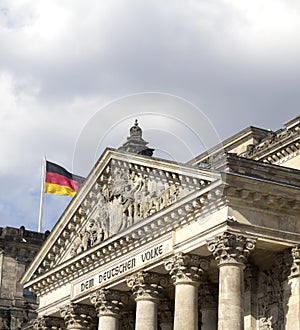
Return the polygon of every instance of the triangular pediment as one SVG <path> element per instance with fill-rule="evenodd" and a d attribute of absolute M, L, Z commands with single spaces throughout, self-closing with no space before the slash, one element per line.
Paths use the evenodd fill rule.
<path fill-rule="evenodd" d="M 174 162 L 107 149 L 91 172 L 82 188 L 69 205 L 57 223 L 43 247 L 34 260 L 25 277 L 27 282 L 72 259 L 110 238 L 158 214 L 175 205 L 183 199 L 199 190 L 204 189 L 217 179 L 217 175 L 209 171 Z"/>

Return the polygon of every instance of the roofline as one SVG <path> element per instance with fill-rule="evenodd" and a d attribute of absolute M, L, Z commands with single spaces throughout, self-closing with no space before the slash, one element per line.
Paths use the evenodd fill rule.
<path fill-rule="evenodd" d="M 270 131 L 270 130 L 257 127 L 253 126 L 249 126 L 241 131 L 226 139 L 204 152 L 187 162 L 187 164 L 194 165 L 198 163 L 201 159 L 205 159 L 209 155 L 211 155 L 217 153 L 222 149 L 225 149 L 232 145 L 239 140 L 244 137 L 245 138 L 249 136 L 255 136 L 255 134 L 266 136 Z"/>

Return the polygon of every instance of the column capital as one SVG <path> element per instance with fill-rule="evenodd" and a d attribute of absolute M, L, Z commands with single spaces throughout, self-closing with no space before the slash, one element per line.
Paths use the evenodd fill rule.
<path fill-rule="evenodd" d="M 239 264 L 244 266 L 250 253 L 255 247 L 256 239 L 246 237 L 242 235 L 229 233 L 230 232 L 225 232 L 218 236 L 207 242 L 209 251 L 212 252 L 218 264 L 218 266 L 222 266 L 224 264 Z"/>
<path fill-rule="evenodd" d="M 204 270 L 208 269 L 208 260 L 203 259 L 196 255 L 178 253 L 173 256 L 165 261 L 165 268 L 169 273 L 175 285 L 179 283 L 188 283 L 198 285 L 200 281 L 201 276 Z"/>
<path fill-rule="evenodd" d="M 61 329 L 59 330 L 65 329 L 65 327 L 63 319 L 56 317 L 43 316 L 39 316 L 39 317 L 31 322 L 34 330 L 42 330 L 57 329 Z"/>
<path fill-rule="evenodd" d="M 120 312 L 123 306 L 123 304 L 121 300 L 121 295 L 119 291 L 114 290 L 110 290 L 102 288 L 91 294 L 90 299 L 96 310 L 98 315 L 98 317 L 105 315 L 107 315 L 114 316 L 119 318 Z"/>
<path fill-rule="evenodd" d="M 293 265 L 292 263 L 290 278 L 297 277 L 299 277 L 300 275 L 300 245 L 297 245 L 292 248 L 291 253 L 293 260 Z"/>
<path fill-rule="evenodd" d="M 95 309 L 89 306 L 70 303 L 70 304 L 63 307 L 60 310 L 61 315 L 64 319 L 67 329 L 94 329 L 95 325 L 96 325 L 95 318 L 96 316 Z"/>
<path fill-rule="evenodd" d="M 127 278 L 127 285 L 132 289 L 133 295 L 136 301 L 139 300 L 154 300 L 159 299 L 161 293 L 162 287 L 160 283 L 162 279 L 160 275 L 156 273 L 145 272 L 141 271 L 141 272 L 136 273 L 131 276 Z"/>

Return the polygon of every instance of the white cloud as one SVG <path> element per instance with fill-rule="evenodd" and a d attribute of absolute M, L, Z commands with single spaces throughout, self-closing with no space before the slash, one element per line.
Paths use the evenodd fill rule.
<path fill-rule="evenodd" d="M 255 125 L 279 128 L 283 122 L 299 112 L 300 101 L 298 90 L 300 80 L 299 63 L 300 6 L 297 1 L 270 0 L 262 1 L 215 0 L 163 1 L 119 1 L 1 0 L 0 5 L 0 110 L 0 154 L 0 199 L 3 224 L 7 226 L 9 217 L 31 224 L 39 197 L 41 159 L 45 155 L 71 169 L 73 153 L 77 139 L 95 113 L 116 98 L 140 92 L 165 92 L 188 99 L 199 107 L 213 123 L 219 135 L 225 138 L 248 125 Z M 120 120 L 134 108 L 114 110 L 106 114 L 112 123 Z M 126 138 L 129 129 L 122 126 L 123 133 L 119 131 L 111 139 L 110 146 L 118 146 L 122 135 Z M 141 124 L 148 133 L 163 129 L 150 120 Z M 175 125 L 169 125 L 170 133 L 182 138 L 184 130 Z M 106 127 L 104 132 L 98 131 L 96 147 L 110 127 Z M 56 217 L 52 213 L 47 220 L 49 224 Z M 12 186 L 11 182 L 18 183 L 17 193 Z M 33 193 L 22 200 L 28 189 Z M 20 216 L 23 208 L 28 220 Z M 149 141 L 151 146 L 158 149 L 163 146 L 154 145 Z M 159 105 L 164 112 L 164 103 Z"/>

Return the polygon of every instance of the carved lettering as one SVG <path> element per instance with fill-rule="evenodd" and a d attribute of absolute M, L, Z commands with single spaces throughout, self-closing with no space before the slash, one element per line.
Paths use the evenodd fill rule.
<path fill-rule="evenodd" d="M 145 252 L 141 254 L 142 261 L 145 262 L 153 259 L 159 256 L 163 253 L 163 246 L 162 244 Z"/>
<path fill-rule="evenodd" d="M 126 262 L 122 263 L 121 264 L 116 266 L 101 273 L 98 277 L 99 284 L 117 276 L 117 275 L 127 271 L 135 267 L 136 263 L 136 259 L 134 257 Z"/>
<path fill-rule="evenodd" d="M 83 283 L 81 283 L 81 292 L 82 292 L 89 289 L 90 288 L 94 286 L 94 280 L 93 278 L 89 280 L 88 280 Z"/>

